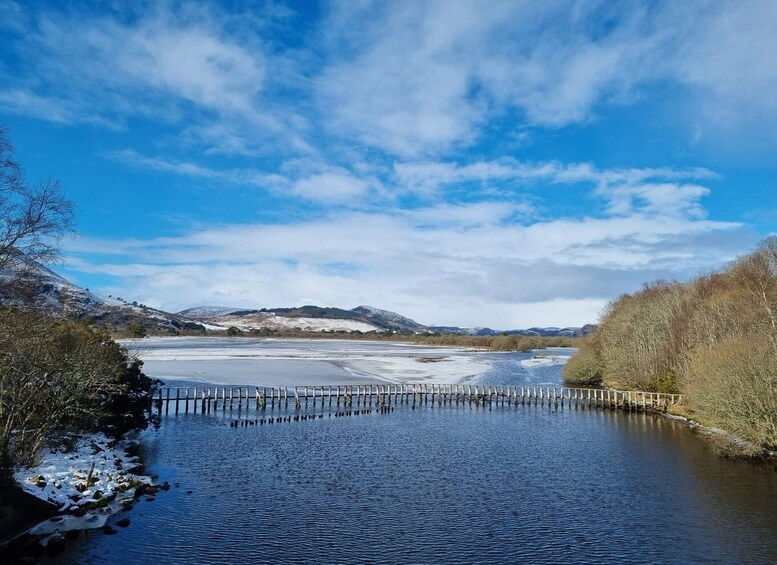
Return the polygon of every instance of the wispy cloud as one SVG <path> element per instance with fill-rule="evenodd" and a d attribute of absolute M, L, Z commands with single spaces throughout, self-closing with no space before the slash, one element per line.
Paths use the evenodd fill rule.
<path fill-rule="evenodd" d="M 561 127 L 594 119 L 602 105 L 628 105 L 639 99 L 643 91 L 656 84 L 668 82 L 687 89 L 673 92 L 691 119 L 713 128 L 722 123 L 749 128 L 759 124 L 753 118 L 777 124 L 777 104 L 771 94 L 777 87 L 776 36 L 772 31 L 777 23 L 777 5 L 763 2 L 618 4 L 597 2 L 577 3 L 572 7 L 566 2 L 490 2 L 486 11 L 476 2 L 429 1 L 419 5 L 413 2 L 371 3 L 360 11 L 343 4 L 332 10 L 330 21 L 333 49 L 352 53 L 324 69 L 318 84 L 319 100 L 331 117 L 328 125 L 341 135 L 358 137 L 363 143 L 406 156 L 424 155 L 473 142 L 487 121 L 508 115 L 520 124 L 535 127 Z"/>
<path fill-rule="evenodd" d="M 317 128 L 347 144 L 353 141 L 406 158 L 434 155 L 473 143 L 492 120 L 512 119 L 517 127 L 561 127 L 595 119 L 598 107 L 633 104 L 650 86 L 667 81 L 681 87 L 675 93 L 697 131 L 731 124 L 777 123 L 777 103 L 771 95 L 777 88 L 776 38 L 777 6 L 769 2 L 623 4 L 492 1 L 485 11 L 479 3 L 466 1 L 431 0 L 427 2 L 335 2 L 298 46 L 282 48 L 272 23 L 291 21 L 293 14 L 288 8 L 260 11 L 238 6 L 235 13 L 216 3 L 181 4 L 165 3 L 136 8 L 121 16 L 106 11 L 50 9 L 31 15 L 21 3 L 5 2 L 9 38 L 4 49 L 20 62 L 4 73 L 6 88 L 0 88 L 0 98 L 8 110 L 58 122 L 124 124 L 133 116 L 183 124 L 189 138 L 209 145 L 209 150 L 245 154 L 283 144 L 292 152 L 308 153 L 320 150 Z"/>
<path fill-rule="evenodd" d="M 270 135 L 277 147 L 279 132 L 288 132 L 291 123 L 300 122 L 280 99 L 264 96 L 269 65 L 279 62 L 267 54 L 260 35 L 249 33 L 236 36 L 227 15 L 214 6 L 194 5 L 173 7 L 170 3 L 161 3 L 147 11 L 131 11 L 122 17 L 76 10 L 67 12 L 52 10 L 17 20 L 17 39 L 7 44 L 7 51 L 15 50 L 26 71 L 5 82 L 15 87 L 0 90 L 0 101 L 6 102 L 8 110 L 62 123 L 101 123 L 123 126 L 134 116 L 181 125 L 194 117 L 199 126 L 188 129 L 200 141 L 216 143 L 219 150 L 228 151 L 266 142 Z M 305 143 L 292 133 L 286 138 L 296 151 L 306 150 Z M 248 131 L 253 139 L 244 139 Z"/>

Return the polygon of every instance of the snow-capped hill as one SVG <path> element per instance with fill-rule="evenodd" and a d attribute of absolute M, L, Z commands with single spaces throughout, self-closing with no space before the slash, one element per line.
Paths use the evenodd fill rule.
<path fill-rule="evenodd" d="M 256 311 L 243 308 L 218 306 L 198 306 L 182 310 L 176 314 L 182 317 L 196 320 L 205 319 L 220 316 L 224 316 L 241 312 L 254 312 Z"/>
<path fill-rule="evenodd" d="M 361 305 L 357 307 L 352 309 L 351 311 L 367 315 L 374 315 L 383 317 L 387 319 L 407 319 L 402 316 L 394 312 L 377 308 L 367 305 Z"/>
<path fill-rule="evenodd" d="M 200 331 L 205 329 L 202 325 L 185 318 L 135 302 L 131 303 L 121 298 L 109 296 L 105 297 L 74 284 L 40 263 L 19 263 L 12 268 L 0 273 L 0 304 L 39 310 L 57 316 L 86 320 L 90 323 L 108 330 L 126 329 L 131 323 L 146 330 L 176 331 L 182 329 Z"/>
<path fill-rule="evenodd" d="M 209 317 L 201 321 L 226 329 L 231 327 L 243 331 L 255 331 L 268 330 L 284 332 L 349 332 L 354 331 L 367 332 L 381 329 L 374 325 L 357 320 L 340 317 L 321 317 L 281 315 L 271 311 L 255 311 L 240 310 L 233 313 Z"/>
<path fill-rule="evenodd" d="M 411 319 L 394 312 L 365 305 L 362 305 L 349 311 L 360 317 L 364 317 L 369 322 L 384 328 L 393 330 L 414 332 L 427 331 L 427 327 L 418 323 Z"/>
<path fill-rule="evenodd" d="M 24 269 L 23 275 L 19 277 L 19 271 L 13 268 L 0 273 L 0 281 L 5 284 L 0 285 L 0 302 L 7 304 L 32 307 L 62 315 L 79 315 L 85 311 L 95 307 L 110 306 L 118 306 L 122 304 L 118 299 L 107 298 L 91 292 L 72 283 L 43 265 L 35 263 L 19 265 L 18 270 Z"/>

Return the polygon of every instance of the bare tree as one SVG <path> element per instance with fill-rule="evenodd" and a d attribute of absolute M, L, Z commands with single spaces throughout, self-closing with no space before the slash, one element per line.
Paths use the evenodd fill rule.
<path fill-rule="evenodd" d="M 62 237 L 73 231 L 74 205 L 67 198 L 58 180 L 49 178 L 32 185 L 25 180 L 22 166 L 15 160 L 15 151 L 5 128 L 0 128 L 0 274 L 6 284 L 30 274 L 34 269 L 35 262 L 48 264 L 59 257 L 59 243 Z"/>

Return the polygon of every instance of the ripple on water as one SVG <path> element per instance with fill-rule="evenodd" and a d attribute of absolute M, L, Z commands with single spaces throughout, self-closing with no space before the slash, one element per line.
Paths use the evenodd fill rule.
<path fill-rule="evenodd" d="M 115 536 L 91 535 L 69 546 L 58 562 L 90 562 L 163 563 L 333 562 L 370 563 L 566 561 L 610 562 L 777 561 L 777 473 L 715 458 L 698 439 L 679 425 L 649 416 L 598 411 L 523 407 L 425 407 L 414 410 L 402 404 L 392 413 L 333 418 L 319 404 L 324 419 L 231 429 L 229 414 L 193 414 L 165 417 L 161 429 L 144 433 L 148 468 L 163 480 L 182 485 L 131 511 L 132 525 Z"/>

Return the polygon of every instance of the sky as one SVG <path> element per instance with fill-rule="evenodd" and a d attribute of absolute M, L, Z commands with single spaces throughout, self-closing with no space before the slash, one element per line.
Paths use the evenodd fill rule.
<path fill-rule="evenodd" d="M 89 289 L 175 312 L 198 304 L 259 308 L 312 304 L 350 308 L 363 304 L 393 310 L 423 323 L 504 329 L 595 323 L 607 302 L 658 278 L 682 280 L 722 267 L 777 229 L 777 1 L 513 1 L 175 2 L 0 1 L 0 125 L 5 126 L 29 181 L 57 177 L 77 207 L 77 237 L 63 241 L 63 262 L 54 270 Z"/>

